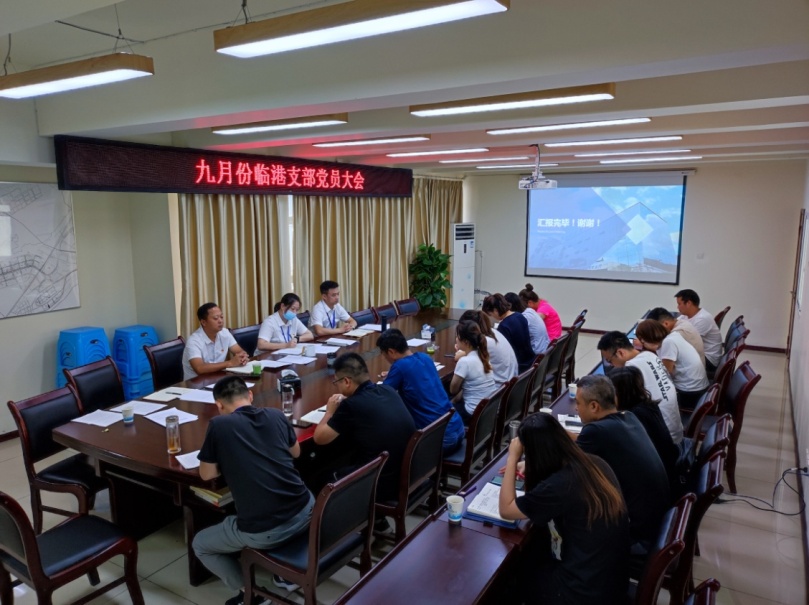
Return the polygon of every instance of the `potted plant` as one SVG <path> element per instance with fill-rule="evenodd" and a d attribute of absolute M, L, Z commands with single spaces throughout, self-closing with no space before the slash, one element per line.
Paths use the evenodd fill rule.
<path fill-rule="evenodd" d="M 417 299 L 422 309 L 437 308 L 443 308 L 447 306 L 447 289 L 452 287 L 448 279 L 449 271 L 449 260 L 452 256 L 444 253 L 432 244 L 421 244 L 409 266 L 410 288 L 410 295 Z"/>

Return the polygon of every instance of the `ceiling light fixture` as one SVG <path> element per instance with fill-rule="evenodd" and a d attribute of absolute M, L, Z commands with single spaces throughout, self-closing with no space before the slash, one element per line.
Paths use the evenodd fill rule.
<path fill-rule="evenodd" d="M 602 140 L 582 141 L 550 143 L 543 144 L 547 147 L 584 146 L 607 145 L 619 144 L 638 143 L 654 142 L 675 141 L 682 140 L 682 136 L 677 135 L 675 136 L 669 136 L 617 139 Z"/>
<path fill-rule="evenodd" d="M 531 168 L 535 168 L 536 164 L 517 164 L 515 165 L 497 165 L 493 166 L 489 165 L 481 166 L 477 166 L 477 169 L 481 170 L 494 169 L 514 169 Z M 539 168 L 552 167 L 559 166 L 555 163 L 547 163 L 549 164 L 542 163 Z"/>
<path fill-rule="evenodd" d="M 527 133 L 573 129 L 603 127 L 634 124 L 651 122 L 650 118 L 628 118 L 626 119 L 619 119 L 574 123 L 512 128 L 487 130 L 487 134 L 494 135 L 503 135 Z"/>
<path fill-rule="evenodd" d="M 426 141 L 430 141 L 430 135 L 414 135 L 410 136 L 392 137 L 372 139 L 366 139 L 347 141 L 340 141 L 317 143 L 313 144 L 314 147 L 324 148 L 357 146 L 376 145 L 394 143 Z"/>
<path fill-rule="evenodd" d="M 277 120 L 234 125 L 215 127 L 211 128 L 212 133 L 222 135 L 231 135 L 310 128 L 321 127 L 331 125 L 344 124 L 348 122 L 348 118 L 346 113 L 334 114 Z"/>
<path fill-rule="evenodd" d="M 441 160 L 438 162 L 444 164 L 467 163 L 485 162 L 508 161 L 517 161 L 530 159 L 528 156 L 517 156 L 513 157 L 501 157 L 485 158 L 463 159 Z"/>
<path fill-rule="evenodd" d="M 154 75 L 154 66 L 152 58 L 134 54 L 116 53 L 3 76 L 0 76 L 0 97 L 16 99 L 28 98 L 95 86 L 147 76 Z"/>
<path fill-rule="evenodd" d="M 698 160 L 702 159 L 702 156 L 669 156 L 667 157 L 639 158 L 633 158 L 610 160 L 601 160 L 599 164 L 615 164 L 638 163 L 674 161 L 679 161 Z"/>
<path fill-rule="evenodd" d="M 636 151 L 623 151 L 611 152 L 593 153 L 575 154 L 574 157 L 579 158 L 599 157 L 616 156 L 639 155 L 651 155 L 675 153 L 680 154 L 692 153 L 690 149 L 677 149 L 675 150 L 658 150 Z"/>
<path fill-rule="evenodd" d="M 215 51 L 241 58 L 246 58 L 283 52 L 412 29 L 505 11 L 509 9 L 510 0 L 385 0 L 355 0 L 343 3 L 213 31 Z"/>
<path fill-rule="evenodd" d="M 412 115 L 423 117 L 443 116 L 537 107 L 548 106 L 613 99 L 615 95 L 615 83 L 610 83 L 522 93 L 518 93 L 464 100 L 411 106 L 409 110 Z"/>
<path fill-rule="evenodd" d="M 387 157 L 414 157 L 421 156 L 444 155 L 448 155 L 472 153 L 484 153 L 490 150 L 487 148 L 473 148 L 469 149 L 459 149 L 449 150 L 429 151 L 413 152 L 393 153 L 387 154 Z"/>

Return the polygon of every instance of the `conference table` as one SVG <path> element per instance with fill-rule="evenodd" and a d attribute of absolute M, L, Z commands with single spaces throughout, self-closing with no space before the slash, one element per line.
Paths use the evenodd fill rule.
<path fill-rule="evenodd" d="M 191 545 L 195 534 L 200 530 L 220 521 L 228 509 L 223 510 L 197 497 L 190 488 L 195 486 L 214 490 L 224 485 L 221 478 L 208 482 L 201 480 L 197 469 L 186 470 L 167 450 L 164 426 L 137 415 L 133 424 L 115 423 L 107 428 L 71 422 L 53 430 L 54 441 L 86 455 L 94 461 L 97 474 L 110 480 L 110 499 L 113 521 L 127 533 L 138 539 L 166 525 L 182 513 L 184 517 L 189 565 L 189 579 L 192 585 L 198 585 L 210 576 L 194 555 Z M 301 417 L 322 406 L 336 391 L 332 383 L 333 371 L 327 364 L 325 355 L 318 355 L 315 361 L 309 364 L 292 366 L 301 379 L 301 386 L 295 395 L 292 423 L 302 450 L 296 464 L 307 484 L 346 459 L 348 450 L 339 438 L 327 446 L 316 446 L 312 438 L 315 425 L 306 425 L 300 421 Z M 455 364 L 454 358 L 455 326 L 463 310 L 424 311 L 412 316 L 400 316 L 388 323 L 390 327 L 400 329 L 408 339 L 420 336 L 422 325 L 427 323 L 435 329 L 437 350 L 433 355 L 436 361 L 444 366 L 438 373 L 445 382 L 451 378 Z M 180 425 L 182 453 L 192 452 L 201 449 L 210 419 L 219 414 L 216 405 L 180 399 L 168 402 L 167 406 L 196 415 L 199 419 Z M 246 381 L 256 383 L 252 388 L 254 406 L 281 408 L 281 402 L 277 384 L 282 370 L 264 370 L 258 378 L 247 376 Z M 357 352 L 365 359 L 372 379 L 377 381 L 380 373 L 389 369 L 389 365 L 376 347 L 377 333 L 357 339 L 356 345 L 342 347 L 338 353 Z M 226 372 L 203 375 L 175 386 L 197 389 L 212 387 Z M 275 358 L 278 353 L 264 353 L 255 359 Z M 412 349 L 425 352 L 426 344 Z"/>

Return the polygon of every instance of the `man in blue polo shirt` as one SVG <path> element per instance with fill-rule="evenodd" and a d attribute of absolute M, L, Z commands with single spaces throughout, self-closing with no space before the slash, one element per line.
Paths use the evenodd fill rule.
<path fill-rule="evenodd" d="M 382 333 L 377 341 L 377 345 L 385 359 L 392 364 L 391 371 L 384 373 L 384 384 L 397 390 L 412 416 L 417 429 L 424 428 L 449 411 L 454 409 L 438 375 L 433 359 L 424 353 L 411 351 L 402 332 L 397 329 L 389 329 Z M 444 455 L 449 455 L 459 448 L 464 438 L 464 427 L 461 417 L 457 414 L 453 414 L 445 432 L 443 444 Z"/>

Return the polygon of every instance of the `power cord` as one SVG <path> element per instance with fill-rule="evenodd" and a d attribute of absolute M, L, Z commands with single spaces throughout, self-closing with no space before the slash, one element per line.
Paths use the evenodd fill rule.
<path fill-rule="evenodd" d="M 730 493 L 734 498 L 719 498 L 718 503 L 735 502 L 744 502 L 755 509 L 778 514 L 784 516 L 796 516 L 802 514 L 806 507 L 805 502 L 799 491 L 788 482 L 786 478 L 787 474 L 794 474 L 800 476 L 809 476 L 809 467 L 805 466 L 786 469 L 774 486 L 772 498 L 770 502 L 758 497 L 734 493 Z M 800 509 L 796 512 L 786 512 L 775 509 L 775 498 L 777 490 L 781 482 L 798 495 L 800 504 Z M 753 500 L 766 505 L 766 508 L 754 504 L 748 500 Z"/>

